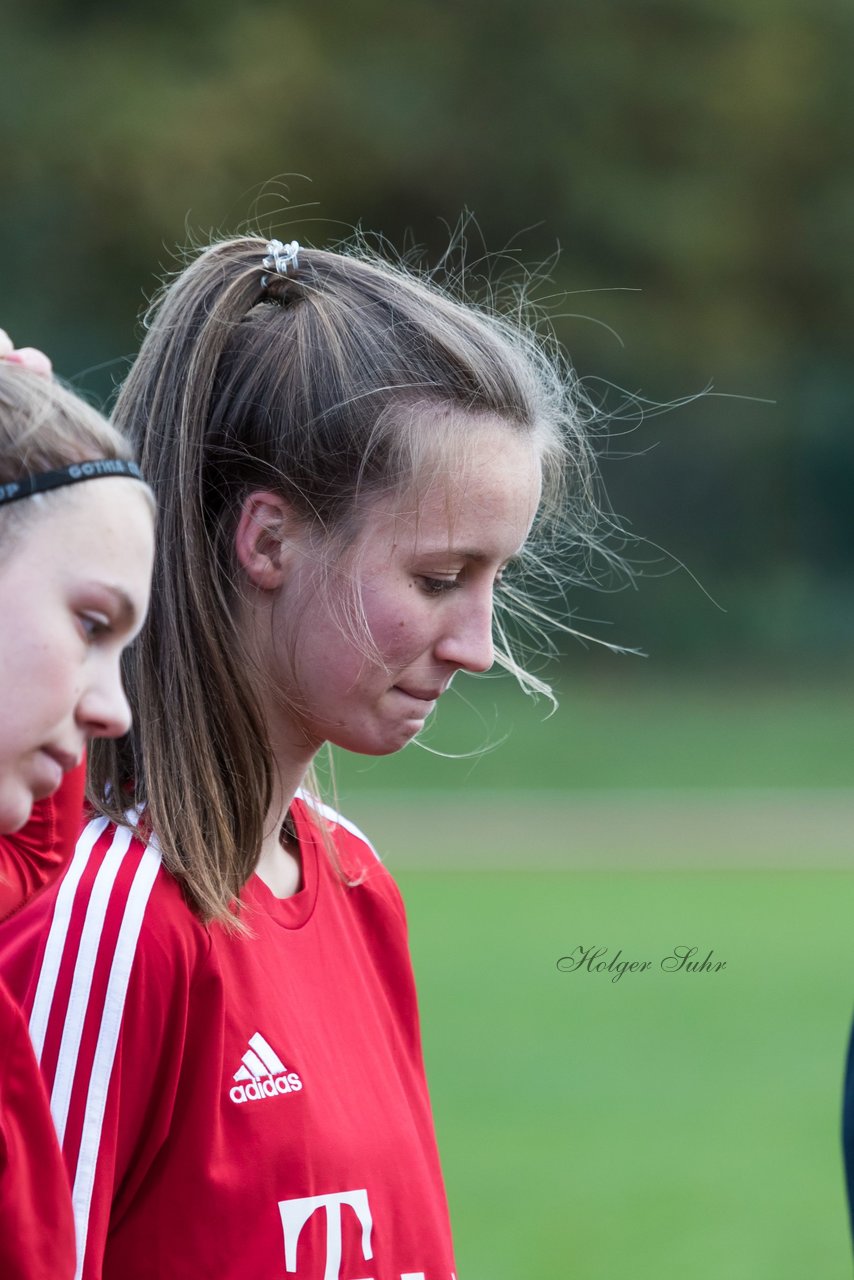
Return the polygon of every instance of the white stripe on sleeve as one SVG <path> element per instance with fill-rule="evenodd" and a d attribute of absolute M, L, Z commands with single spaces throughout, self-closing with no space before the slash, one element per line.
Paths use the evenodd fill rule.
<path fill-rule="evenodd" d="M 61 961 L 75 895 L 82 875 L 94 845 L 107 826 L 107 818 L 100 817 L 87 824 L 78 840 L 73 858 L 59 889 L 36 991 L 29 1028 L 37 1060 L 41 1061 L 50 1010 Z"/>
<path fill-rule="evenodd" d="M 301 787 L 296 792 L 297 797 L 303 800 L 307 806 L 314 809 L 319 814 L 361 840 L 367 846 L 378 861 L 382 861 L 380 854 L 374 845 L 361 829 L 337 811 L 319 799 L 306 789 Z"/>
<path fill-rule="evenodd" d="M 95 878 L 78 950 L 51 1097 L 51 1110 L 60 1145 L 64 1142 L 68 1111 L 77 1069 L 77 1063 L 84 1023 L 89 1006 L 92 979 L 101 943 L 104 923 L 114 884 L 132 836 L 129 828 L 116 828 L 113 841 Z"/>
<path fill-rule="evenodd" d="M 80 1148 L 72 1193 L 77 1239 L 77 1264 L 75 1280 L 81 1276 L 87 1240 L 89 1215 L 106 1103 L 131 970 L 144 914 L 161 862 L 161 853 L 153 840 L 146 848 L 133 880 L 118 937 L 109 978 L 86 1104 Z"/>

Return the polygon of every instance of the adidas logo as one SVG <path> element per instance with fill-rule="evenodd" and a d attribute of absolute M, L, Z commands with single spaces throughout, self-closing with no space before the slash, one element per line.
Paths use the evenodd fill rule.
<path fill-rule="evenodd" d="M 230 1099 L 238 1104 L 302 1090 L 302 1082 L 297 1072 L 289 1071 L 269 1044 L 260 1033 L 256 1032 L 248 1041 L 249 1047 L 242 1057 L 242 1064 L 232 1077 L 236 1083 L 229 1091 Z"/>

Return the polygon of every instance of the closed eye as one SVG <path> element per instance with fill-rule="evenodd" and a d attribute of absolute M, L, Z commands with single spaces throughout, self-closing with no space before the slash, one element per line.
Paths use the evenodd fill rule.
<path fill-rule="evenodd" d="M 462 585 L 458 578 L 439 578 L 422 575 L 420 581 L 422 588 L 427 594 L 434 595 L 438 595 L 450 590 L 457 589 Z"/>
<path fill-rule="evenodd" d="M 105 615 L 94 613 L 78 614 L 80 623 L 87 640 L 92 641 L 96 640 L 103 635 L 109 634 L 112 629 L 110 621 Z"/>

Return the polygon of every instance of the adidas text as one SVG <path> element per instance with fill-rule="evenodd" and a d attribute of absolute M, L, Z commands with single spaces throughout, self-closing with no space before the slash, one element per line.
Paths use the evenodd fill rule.
<path fill-rule="evenodd" d="M 285 1094 L 302 1090 L 302 1082 L 297 1072 L 289 1072 L 285 1074 L 249 1081 L 246 1085 L 241 1084 L 233 1086 L 229 1092 L 230 1098 L 236 1103 L 240 1104 L 268 1097 L 274 1097 L 278 1094 Z"/>

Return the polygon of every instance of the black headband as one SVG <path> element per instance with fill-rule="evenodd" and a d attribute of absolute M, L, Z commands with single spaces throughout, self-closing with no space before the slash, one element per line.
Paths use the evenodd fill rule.
<path fill-rule="evenodd" d="M 106 476 L 120 476 L 143 480 L 138 463 L 116 459 L 100 459 L 70 464 L 63 468 L 23 476 L 18 480 L 0 485 L 0 506 L 35 494 L 78 482 Z"/>

